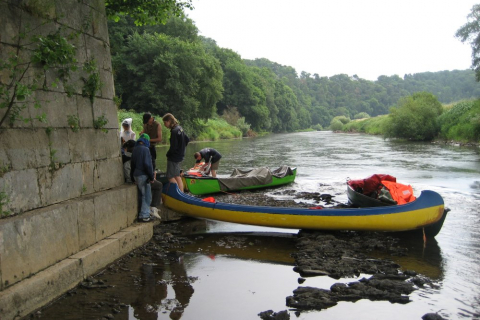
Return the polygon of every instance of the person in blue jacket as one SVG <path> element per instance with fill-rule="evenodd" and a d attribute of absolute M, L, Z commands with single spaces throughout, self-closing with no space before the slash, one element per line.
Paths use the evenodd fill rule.
<path fill-rule="evenodd" d="M 131 158 L 131 167 L 130 176 L 132 181 L 136 184 L 141 195 L 141 206 L 137 221 L 143 222 L 147 222 L 151 220 L 150 213 L 150 206 L 152 199 L 151 185 L 155 180 L 153 167 L 149 149 L 150 143 L 150 137 L 146 134 L 141 134 L 134 147 Z"/>
<path fill-rule="evenodd" d="M 181 177 L 181 164 L 184 159 L 185 153 L 185 149 L 189 141 L 188 137 L 183 130 L 183 129 L 178 123 L 177 119 L 171 114 L 167 113 L 162 117 L 165 127 L 171 129 L 170 140 L 170 147 L 166 154 L 167 158 L 167 170 L 166 175 L 169 182 L 176 183 L 179 189 L 183 192 L 183 183 Z"/>

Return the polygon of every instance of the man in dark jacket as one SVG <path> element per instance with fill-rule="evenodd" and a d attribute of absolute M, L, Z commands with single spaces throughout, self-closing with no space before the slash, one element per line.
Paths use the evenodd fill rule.
<path fill-rule="evenodd" d="M 204 148 L 194 154 L 194 158 L 196 159 L 196 163 L 200 163 L 202 159 L 205 159 L 205 163 L 204 167 L 207 168 L 210 166 L 211 173 L 212 177 L 216 177 L 216 170 L 217 172 L 219 166 L 219 162 L 222 157 L 222 155 L 216 150 L 212 148 Z M 208 172 L 205 173 L 208 174 Z"/>
<path fill-rule="evenodd" d="M 166 154 L 167 158 L 167 179 L 171 182 L 176 183 L 181 191 L 183 192 L 183 184 L 180 173 L 181 173 L 181 164 L 184 159 L 185 153 L 185 149 L 189 141 L 188 137 L 187 137 L 182 128 L 178 123 L 177 119 L 171 114 L 167 112 L 167 114 L 163 116 L 163 120 L 165 127 L 171 129 L 170 140 L 170 147 Z"/>
<path fill-rule="evenodd" d="M 150 137 L 146 134 L 141 134 L 139 139 L 137 141 L 133 150 L 131 160 L 131 169 L 130 174 L 131 180 L 135 182 L 141 195 L 141 206 L 138 218 L 138 221 L 143 222 L 147 222 L 151 220 L 150 215 L 150 206 L 152 199 L 151 185 L 150 184 L 154 182 L 154 172 L 149 148 L 150 142 L 149 144 Z"/>

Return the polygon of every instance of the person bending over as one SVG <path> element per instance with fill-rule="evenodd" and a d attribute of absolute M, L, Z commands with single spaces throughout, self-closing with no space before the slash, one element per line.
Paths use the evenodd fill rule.
<path fill-rule="evenodd" d="M 194 154 L 194 158 L 196 159 L 196 163 L 200 163 L 202 159 L 205 159 L 205 164 L 202 169 L 203 169 L 207 168 L 210 164 L 210 168 L 212 177 L 216 177 L 216 173 L 218 169 L 219 165 L 219 162 L 222 157 L 222 155 L 216 150 L 212 148 L 204 148 Z"/>

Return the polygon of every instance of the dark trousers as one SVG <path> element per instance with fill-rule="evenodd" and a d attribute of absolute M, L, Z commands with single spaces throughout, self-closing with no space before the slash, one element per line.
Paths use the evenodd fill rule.
<path fill-rule="evenodd" d="M 149 149 L 151 156 L 153 168 L 154 172 L 156 170 L 156 166 L 155 166 L 157 155 L 155 145 L 151 146 L 150 145 Z"/>

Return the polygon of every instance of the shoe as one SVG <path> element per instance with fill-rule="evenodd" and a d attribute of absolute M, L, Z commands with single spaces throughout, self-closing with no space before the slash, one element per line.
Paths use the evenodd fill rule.
<path fill-rule="evenodd" d="M 150 222 L 151 220 L 151 218 L 149 217 L 145 217 L 147 218 L 138 218 L 138 222 Z"/>
<path fill-rule="evenodd" d="M 161 219 L 160 215 L 159 214 L 160 210 L 155 207 L 151 207 L 150 210 L 150 217 L 153 219 Z"/>

